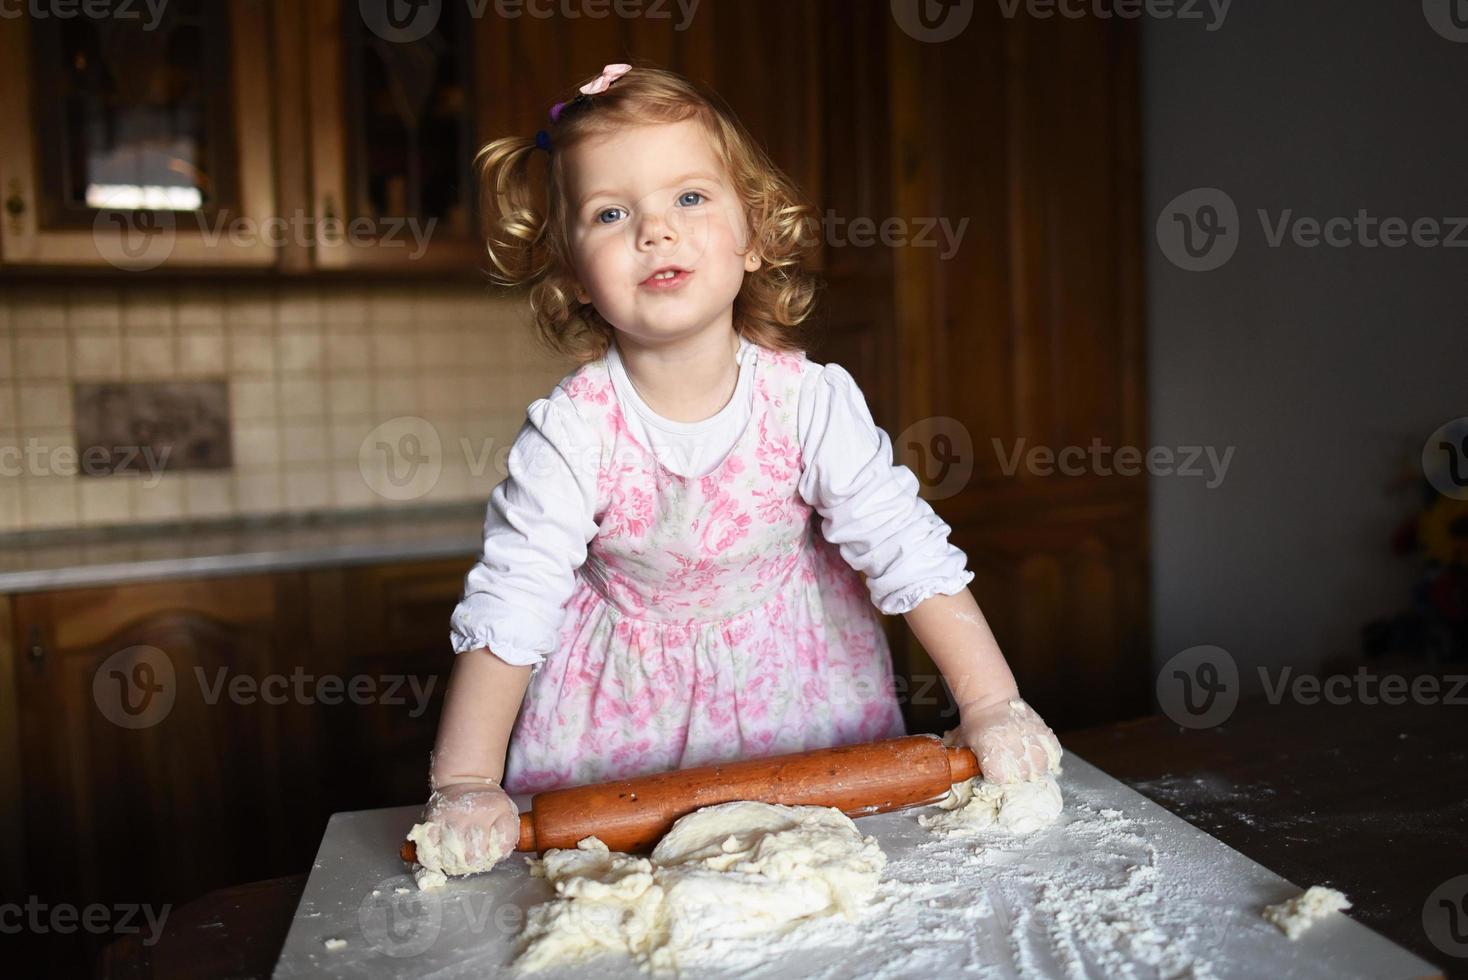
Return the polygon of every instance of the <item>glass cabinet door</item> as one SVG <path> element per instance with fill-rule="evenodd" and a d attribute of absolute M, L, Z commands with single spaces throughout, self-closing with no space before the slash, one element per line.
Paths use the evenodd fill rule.
<path fill-rule="evenodd" d="M 3 182 L 5 263 L 86 264 L 105 261 L 127 269 L 169 264 L 269 263 L 271 249 L 250 231 L 271 212 L 270 142 L 263 0 L 224 4 L 207 0 L 174 0 L 162 5 L 112 5 L 96 15 L 7 18 L 0 47 L 6 101 L 0 167 Z"/>
<path fill-rule="evenodd" d="M 216 212 L 221 201 L 237 203 L 237 177 L 233 155 L 233 136 L 228 127 L 229 68 L 227 9 L 197 0 L 175 0 L 160 9 L 157 22 L 118 18 L 48 18 L 32 24 L 32 74 L 37 106 L 50 120 L 39 143 L 42 184 L 42 222 L 48 226 L 91 227 L 97 209 Z"/>
<path fill-rule="evenodd" d="M 321 268 L 369 267 L 404 272 L 456 270 L 473 273 L 478 252 L 471 162 L 478 147 L 475 105 L 475 25 L 466 3 L 400 5 L 391 0 L 314 0 L 311 73 L 314 200 L 323 235 L 317 246 L 315 262 Z"/>

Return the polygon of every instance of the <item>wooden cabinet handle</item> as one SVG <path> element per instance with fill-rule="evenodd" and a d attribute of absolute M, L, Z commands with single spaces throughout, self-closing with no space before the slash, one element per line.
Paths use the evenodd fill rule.
<path fill-rule="evenodd" d="M 23 230 L 23 218 L 27 210 L 26 202 L 22 192 L 22 186 L 18 178 L 12 178 L 9 184 L 9 193 L 4 203 L 4 210 L 9 219 L 12 231 L 18 234 Z"/>
<path fill-rule="evenodd" d="M 37 668 L 44 660 L 47 653 L 42 632 L 39 625 L 33 625 L 29 630 L 27 648 L 30 660 Z"/>

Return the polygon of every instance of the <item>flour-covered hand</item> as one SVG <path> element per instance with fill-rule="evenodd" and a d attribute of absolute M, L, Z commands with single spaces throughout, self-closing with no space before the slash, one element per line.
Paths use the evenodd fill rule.
<path fill-rule="evenodd" d="M 448 784 L 433 791 L 422 815 L 422 822 L 414 825 L 407 837 L 415 843 L 417 862 L 430 875 L 419 877 L 420 887 L 429 887 L 443 883 L 439 875 L 462 875 L 488 870 L 513 851 L 519 839 L 519 815 L 517 806 L 496 782 L 486 779 Z"/>
<path fill-rule="evenodd" d="M 960 714 L 960 731 L 963 742 L 976 753 L 983 778 L 992 783 L 1007 783 L 1027 780 L 1058 771 L 1062 750 L 1053 732 L 1035 711 L 1021 699 L 1016 697 L 990 704 L 964 707 Z"/>

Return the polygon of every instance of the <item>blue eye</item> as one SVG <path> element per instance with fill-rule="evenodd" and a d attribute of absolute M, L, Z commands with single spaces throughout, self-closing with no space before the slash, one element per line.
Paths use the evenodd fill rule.
<path fill-rule="evenodd" d="M 613 223 L 607 220 L 607 216 L 621 211 L 622 209 L 613 207 L 600 212 L 597 216 L 597 220 L 602 223 Z"/>
<path fill-rule="evenodd" d="M 689 191 L 679 196 L 679 203 L 685 206 L 696 206 L 696 204 L 701 203 L 704 197 L 701 192 L 693 191 Z M 690 197 L 697 198 L 700 200 L 684 204 L 686 199 Z"/>

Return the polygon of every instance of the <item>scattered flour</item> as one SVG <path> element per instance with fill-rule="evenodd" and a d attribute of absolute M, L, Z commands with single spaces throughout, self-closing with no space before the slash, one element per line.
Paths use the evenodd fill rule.
<path fill-rule="evenodd" d="M 739 956 L 728 944 L 753 939 L 763 944 L 801 922 L 834 916 L 849 921 L 859 919 L 875 894 L 886 858 L 873 837 L 864 837 L 851 820 L 834 808 L 737 802 L 708 807 L 681 818 L 647 858 L 612 852 L 596 837 L 584 838 L 575 849 L 552 849 L 531 870 L 554 884 L 558 897 L 531 910 L 525 933 L 526 946 L 515 964 L 524 971 L 583 961 L 602 953 L 618 951 L 630 955 L 647 971 L 681 971 L 701 962 L 727 967 Z M 766 958 L 756 949 L 754 963 Z"/>
<path fill-rule="evenodd" d="M 1351 903 L 1341 891 L 1317 885 L 1309 888 L 1301 894 L 1284 902 L 1266 907 L 1263 912 L 1264 918 L 1279 927 L 1290 940 L 1295 940 L 1317 921 L 1333 912 L 1340 911 L 1351 907 Z"/>

